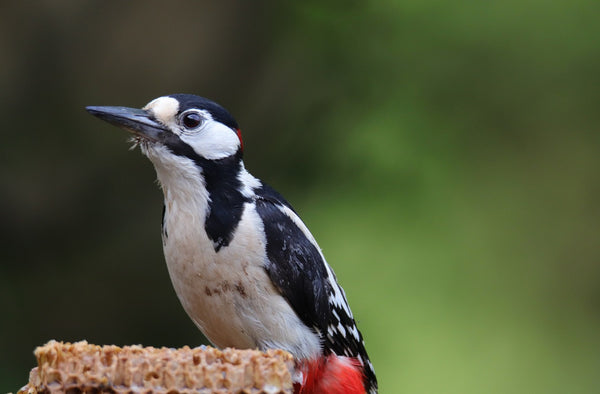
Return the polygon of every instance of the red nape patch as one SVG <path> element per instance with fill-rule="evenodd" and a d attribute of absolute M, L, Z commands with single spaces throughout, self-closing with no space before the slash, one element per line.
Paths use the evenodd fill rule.
<path fill-rule="evenodd" d="M 363 383 L 364 376 L 362 372 L 362 367 L 360 363 L 357 359 L 332 355 L 325 358 L 320 358 L 316 360 L 304 361 L 299 367 L 303 374 L 303 385 L 295 385 L 295 394 L 364 394 L 366 393 Z"/>
<path fill-rule="evenodd" d="M 243 152 L 243 143 L 241 131 L 238 127 L 238 129 L 236 129 L 236 133 L 240 142 L 240 148 Z"/>

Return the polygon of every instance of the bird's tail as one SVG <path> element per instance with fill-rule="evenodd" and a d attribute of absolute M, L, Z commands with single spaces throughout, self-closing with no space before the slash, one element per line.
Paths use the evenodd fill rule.
<path fill-rule="evenodd" d="M 334 355 L 331 355 L 314 360 L 308 360 L 301 363 L 299 368 L 302 373 L 302 384 L 295 385 L 295 394 L 365 394 L 366 392 L 364 385 L 364 375 L 362 371 L 362 366 L 358 359 Z"/>

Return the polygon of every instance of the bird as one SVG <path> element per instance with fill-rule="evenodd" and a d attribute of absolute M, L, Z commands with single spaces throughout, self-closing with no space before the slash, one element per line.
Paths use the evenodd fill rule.
<path fill-rule="evenodd" d="M 210 99 L 190 94 L 173 94 L 156 98 L 140 109 L 114 106 L 87 106 L 88 113 L 132 133 L 132 141 L 153 164 L 164 196 L 161 230 L 164 255 L 172 284 L 185 311 L 209 341 L 218 348 L 282 349 L 292 354 L 297 362 L 294 387 L 297 393 L 309 394 L 314 393 L 377 393 L 376 375 L 344 293 L 315 239 L 294 208 L 275 190 L 248 172 L 243 161 L 244 146 L 238 123 L 226 109 Z"/>

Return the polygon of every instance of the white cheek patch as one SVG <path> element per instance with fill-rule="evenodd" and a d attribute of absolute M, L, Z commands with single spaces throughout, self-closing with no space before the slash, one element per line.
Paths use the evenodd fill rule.
<path fill-rule="evenodd" d="M 235 131 L 219 122 L 210 119 L 206 119 L 204 124 L 199 131 L 191 134 L 183 133 L 180 137 L 183 141 L 192 147 L 198 154 L 207 159 L 211 160 L 215 160 L 230 156 L 236 153 L 240 147 L 240 141 Z"/>
<path fill-rule="evenodd" d="M 175 120 L 175 116 L 177 115 L 179 108 L 179 104 L 178 100 L 168 96 L 164 96 L 153 100 L 142 109 L 151 112 L 158 121 L 165 125 L 170 125 L 174 124 Z"/>

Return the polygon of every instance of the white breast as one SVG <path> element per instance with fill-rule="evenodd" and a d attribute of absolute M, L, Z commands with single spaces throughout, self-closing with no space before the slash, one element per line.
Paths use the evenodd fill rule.
<path fill-rule="evenodd" d="M 206 234 L 204 226 L 209 197 L 204 187 L 203 180 L 196 170 L 179 179 L 165 177 L 173 174 L 155 163 L 155 167 L 165 195 L 165 221 L 167 235 L 163 240 L 164 253 L 171 280 L 182 305 L 187 313 L 210 341 L 218 347 L 255 348 L 283 348 L 299 358 L 312 358 L 320 354 L 320 340 L 312 330 L 305 326 L 273 285 L 264 267 L 266 261 L 265 236 L 261 220 L 252 204 L 246 202 L 241 220 L 229 245 L 215 252 L 213 243 Z"/>

